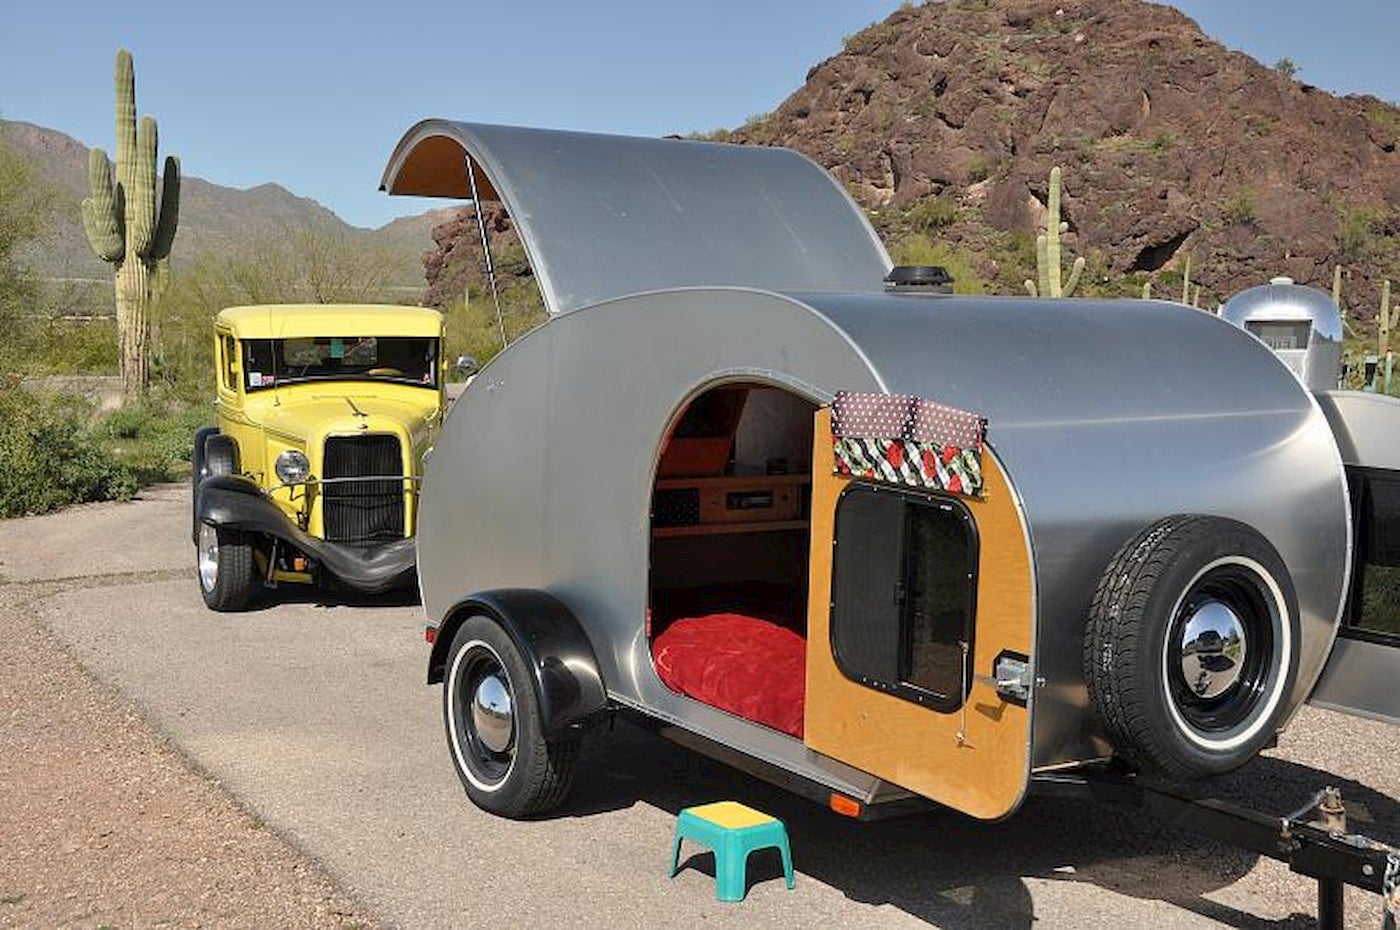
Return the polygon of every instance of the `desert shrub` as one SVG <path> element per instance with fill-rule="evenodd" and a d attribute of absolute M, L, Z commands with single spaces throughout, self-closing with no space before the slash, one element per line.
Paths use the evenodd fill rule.
<path fill-rule="evenodd" d="M 1222 206 L 1222 217 L 1231 224 L 1246 224 L 1254 222 L 1256 218 L 1256 209 L 1253 191 L 1248 188 L 1239 188 L 1226 199 Z"/>
<path fill-rule="evenodd" d="M 443 310 L 446 320 L 445 357 L 451 360 L 461 355 L 473 356 L 483 365 L 501 351 L 500 325 L 497 321 L 494 303 L 488 288 L 471 285 L 467 300 L 450 302 Z M 507 339 L 512 342 L 545 321 L 547 316 L 539 289 L 532 277 L 520 277 L 499 283 L 502 317 Z"/>
<path fill-rule="evenodd" d="M 1383 210 L 1372 206 L 1341 203 L 1335 205 L 1338 219 L 1337 238 L 1338 245 L 1344 256 L 1353 259 L 1364 259 L 1375 250 L 1386 226 L 1386 216 Z"/>
<path fill-rule="evenodd" d="M 172 480 L 187 473 L 193 447 L 193 435 L 201 427 L 213 422 L 212 410 L 208 404 L 186 405 L 178 402 L 164 403 L 151 399 L 144 404 L 130 406 L 110 413 L 98 422 L 95 432 L 103 439 L 105 448 L 114 460 L 129 470 L 141 485 Z"/>
<path fill-rule="evenodd" d="M 917 232 L 930 233 L 949 225 L 956 221 L 958 214 L 956 201 L 948 195 L 939 195 L 925 198 L 907 210 L 908 219 L 912 228 Z"/>
<path fill-rule="evenodd" d="M 128 498 L 137 488 L 137 479 L 132 470 L 116 459 L 105 446 L 101 435 L 90 427 L 91 408 L 81 399 L 67 396 L 39 394 L 16 388 L 0 389 L 0 517 L 45 513 L 71 503 Z"/>

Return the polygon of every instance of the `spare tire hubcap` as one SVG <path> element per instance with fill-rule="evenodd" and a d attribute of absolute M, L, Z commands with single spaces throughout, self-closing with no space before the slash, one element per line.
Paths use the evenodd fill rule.
<path fill-rule="evenodd" d="M 1210 599 L 1198 605 L 1183 625 L 1178 655 L 1183 678 L 1196 697 L 1209 700 L 1223 695 L 1239 682 L 1248 647 L 1244 623 L 1234 609 L 1220 600 Z"/>

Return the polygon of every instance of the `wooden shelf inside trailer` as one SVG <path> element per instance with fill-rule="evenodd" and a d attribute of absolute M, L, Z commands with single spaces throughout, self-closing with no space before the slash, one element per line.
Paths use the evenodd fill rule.
<path fill-rule="evenodd" d="M 755 533 L 788 530 L 806 530 L 809 526 L 808 520 L 788 520 L 782 521 L 742 522 L 718 523 L 659 527 L 653 528 L 653 537 L 658 538 L 703 536 L 707 535 Z"/>

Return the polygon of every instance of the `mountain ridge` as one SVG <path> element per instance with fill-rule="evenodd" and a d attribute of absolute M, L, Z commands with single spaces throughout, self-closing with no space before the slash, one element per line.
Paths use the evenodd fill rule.
<path fill-rule="evenodd" d="M 1140 0 L 952 0 L 901 9 L 849 39 L 843 51 L 813 67 L 804 83 L 771 114 L 727 135 L 734 142 L 787 145 L 813 157 L 851 190 L 890 241 L 917 231 L 967 253 L 969 264 L 1005 290 L 1034 273 L 1025 245 L 1045 221 L 1049 168 L 1062 166 L 1068 247 L 1121 290 L 1148 281 L 1177 286 L 1187 256 L 1194 258 L 1192 276 L 1219 299 L 1280 273 L 1327 288 L 1335 263 L 1344 265 L 1354 288 L 1374 294 L 1400 258 L 1400 109 L 1371 95 L 1335 96 L 1219 44 L 1176 8 Z M 1022 264 L 1008 274 L 1007 260 Z"/>
<path fill-rule="evenodd" d="M 177 268 L 188 267 L 202 257 L 217 253 L 251 256 L 261 241 L 296 230 L 315 230 L 346 238 L 371 250 L 381 250 L 390 264 L 390 284 L 397 288 L 424 286 L 422 258 L 433 246 L 431 231 L 454 211 L 450 207 L 397 218 L 377 228 L 354 227 L 313 198 L 299 196 L 273 180 L 244 188 L 233 188 L 188 173 L 182 177 L 180 221 L 172 257 Z M 52 185 L 59 201 L 48 238 L 25 254 L 33 270 L 44 276 L 79 278 L 106 278 L 111 269 L 93 254 L 86 240 L 77 206 L 87 194 L 88 146 L 59 130 L 24 121 L 0 120 L 0 140 L 34 161 L 41 177 Z"/>

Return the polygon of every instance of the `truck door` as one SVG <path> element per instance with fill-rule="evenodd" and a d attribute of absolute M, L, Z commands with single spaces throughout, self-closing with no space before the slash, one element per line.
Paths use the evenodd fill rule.
<path fill-rule="evenodd" d="M 983 494 L 967 497 L 833 475 L 830 411 L 823 409 L 816 419 L 811 516 L 811 560 L 804 742 L 814 750 L 965 813 L 987 819 L 1005 816 L 1020 804 L 1029 780 L 1031 648 L 1034 640 L 1033 583 L 1027 540 L 1013 493 L 989 447 L 982 456 Z"/>

